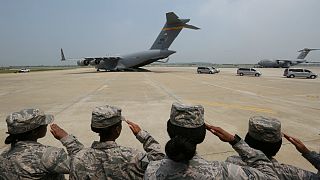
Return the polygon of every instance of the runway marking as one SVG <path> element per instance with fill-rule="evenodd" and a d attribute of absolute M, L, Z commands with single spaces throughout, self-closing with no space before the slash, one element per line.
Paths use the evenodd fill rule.
<path fill-rule="evenodd" d="M 311 100 L 319 100 L 320 98 L 320 96 L 318 95 L 314 95 L 310 94 L 310 95 L 303 94 L 301 95 L 294 95 L 297 97 L 304 97 Z"/>
<path fill-rule="evenodd" d="M 182 98 L 176 95 L 172 92 L 168 90 L 168 89 L 161 85 L 149 76 L 147 76 L 144 72 L 143 76 L 144 75 L 146 79 L 151 83 L 149 84 L 153 84 L 153 86 L 163 91 L 170 97 L 174 99 L 178 102 L 182 103 Z"/>
<path fill-rule="evenodd" d="M 98 89 L 96 90 L 99 91 L 100 91 L 106 88 L 108 88 L 108 85 L 104 85 Z"/>
<path fill-rule="evenodd" d="M 84 95 L 80 96 L 72 102 L 69 104 L 59 109 L 61 110 L 57 112 L 56 111 L 55 115 L 58 115 L 65 111 L 73 106 L 78 103 L 83 102 L 90 100 L 91 96 L 95 94 L 97 92 L 109 86 L 106 84 L 109 84 L 117 78 L 118 78 L 119 74 L 117 76 L 113 77 L 113 78 L 106 81 L 105 80 L 105 84 L 104 84 L 88 93 Z"/>
<path fill-rule="evenodd" d="M 5 92 L 4 93 L 0 93 L 0 96 L 3 96 L 8 94 L 10 93 Z"/>
<path fill-rule="evenodd" d="M 296 106 L 299 106 L 307 108 L 316 110 L 320 110 L 319 108 L 315 108 L 311 106 L 305 105 L 300 104 L 299 102 L 291 101 L 283 99 L 270 97 L 265 96 L 256 94 L 252 92 L 247 91 L 235 90 L 237 89 L 227 87 L 214 84 L 203 81 L 196 81 L 206 85 L 217 87 L 240 93 L 241 94 L 249 95 L 256 98 L 263 98 L 265 102 L 266 101 L 271 103 L 275 102 L 279 102 L 292 104 Z M 176 77 L 187 80 L 191 81 L 190 79 L 176 75 L 175 75 Z"/>
<path fill-rule="evenodd" d="M 239 90 L 235 90 L 238 92 L 243 93 L 241 94 L 246 94 L 254 96 L 257 96 L 257 94 L 252 92 Z"/>
<path fill-rule="evenodd" d="M 244 94 L 252 96 L 258 96 L 257 94 L 253 92 L 240 90 L 236 90 L 232 88 L 227 87 L 214 84 L 209 83 L 207 82 L 201 81 L 202 84 L 205 84 L 211 86 L 218 87 L 223 89 L 227 89 L 228 90 L 237 92 L 241 94 Z"/>
<path fill-rule="evenodd" d="M 275 112 L 274 111 L 270 109 L 262 108 L 251 106 L 246 106 L 231 104 L 222 103 L 218 102 L 207 102 L 194 100 L 190 100 L 192 103 L 212 106 L 217 107 L 222 107 L 232 109 L 238 109 L 242 110 L 251 111 L 262 113 L 275 114 Z M 148 76 L 147 76 L 144 74 L 154 85 L 162 90 L 171 97 L 179 102 L 183 102 L 181 98 L 177 96 L 166 88 L 161 85 L 159 85 L 158 81 L 157 83 Z M 215 85 L 208 83 L 202 81 L 201 83 L 209 85 L 215 86 L 226 89 L 234 91 L 252 96 L 257 96 L 255 93 L 247 91 L 235 90 L 234 89 L 221 86 Z M 178 76 L 176 77 L 189 80 L 191 79 L 184 78 L 180 77 L 182 76 Z"/>
<path fill-rule="evenodd" d="M 260 85 L 258 84 L 254 84 L 255 87 L 261 87 L 265 88 L 272 89 L 282 90 L 282 88 L 275 87 L 271 86 Z M 247 86 L 249 84 L 247 83 L 243 83 L 237 82 L 237 85 L 243 85 Z"/>
<path fill-rule="evenodd" d="M 229 104 L 218 102 L 210 102 L 194 100 L 191 100 L 191 102 L 195 104 L 199 104 L 211 106 L 216 107 L 222 107 L 232 109 L 237 109 L 256 112 L 263 113 L 273 114 L 277 113 L 270 109 L 262 108 L 251 106 L 246 106 L 234 104 Z"/>
<path fill-rule="evenodd" d="M 320 99 L 320 96 L 316 95 L 308 95 L 305 97 L 312 99 Z"/>
<path fill-rule="evenodd" d="M 25 88 L 22 90 L 15 90 L 13 91 L 0 93 L 0 96 L 4 96 L 14 94 L 14 93 L 27 92 L 30 88 L 29 89 Z"/>

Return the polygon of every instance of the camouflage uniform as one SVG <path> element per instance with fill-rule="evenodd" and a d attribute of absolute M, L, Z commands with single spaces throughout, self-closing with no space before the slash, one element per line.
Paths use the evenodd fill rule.
<path fill-rule="evenodd" d="M 61 148 L 43 145 L 34 141 L 19 141 L 13 144 L 2 152 L 0 156 L 1 167 L 0 178 L 5 179 L 64 179 L 64 174 L 68 174 L 70 169 L 70 155 L 73 155 L 80 150 L 83 146 L 74 136 L 68 135 L 60 140 L 63 145 L 67 148 L 68 154 Z M 13 113 L 7 117 L 8 132 L 11 134 L 17 134 L 27 132 L 36 128 L 42 125 L 50 124 L 53 120 L 53 115 L 45 115 L 40 109 L 26 109 L 19 112 Z"/>
<path fill-rule="evenodd" d="M 272 158 L 271 161 L 273 165 L 274 169 L 278 176 L 280 180 L 288 180 L 311 179 L 319 179 L 320 177 L 314 173 L 309 171 L 304 170 L 291 165 L 279 163 L 276 159 Z M 227 162 L 242 166 L 246 166 L 247 164 L 241 160 L 242 159 L 238 156 L 231 156 L 227 158 L 226 162 Z"/>
<path fill-rule="evenodd" d="M 268 142 L 273 143 L 278 142 L 282 139 L 281 128 L 281 124 L 279 120 L 273 118 L 258 116 L 254 116 L 249 119 L 249 129 L 248 134 L 255 139 L 264 142 Z M 312 172 L 301 169 L 294 166 L 285 164 L 281 164 L 275 159 L 271 157 L 271 161 L 274 169 L 278 176 L 280 180 L 309 179 L 319 179 L 319 176 Z M 247 163 L 242 161 L 239 156 L 229 156 L 226 161 L 238 165 L 243 166 L 247 166 Z"/>
<path fill-rule="evenodd" d="M 318 170 L 318 174 L 319 174 L 320 168 L 320 154 L 316 153 L 318 152 L 312 151 L 308 153 L 303 153 L 302 156 L 306 159 Z"/>
<path fill-rule="evenodd" d="M 120 146 L 114 141 L 99 142 L 95 141 L 90 148 L 86 148 L 82 150 L 75 156 L 71 165 L 70 179 L 142 179 L 146 168 L 150 160 L 151 161 L 161 159 L 165 156 L 160 151 L 160 145 L 150 134 L 142 130 L 135 136 L 143 145 L 143 147 L 146 152 L 141 152 L 132 148 Z M 113 106 L 103 106 L 95 108 L 92 114 L 92 119 L 91 126 L 98 128 L 105 128 L 113 125 L 125 119 L 121 115 L 121 109 Z"/>
<path fill-rule="evenodd" d="M 273 170 L 271 162 L 262 152 L 251 148 L 242 140 L 241 140 L 232 146 L 239 154 L 251 167 L 242 167 L 230 163 L 214 161 L 207 161 L 196 154 L 192 159 L 185 163 L 173 161 L 167 157 L 161 160 L 150 162 L 145 173 L 144 179 L 238 179 L 278 179 Z M 175 125 L 186 128 L 191 128 L 198 127 L 204 124 L 203 116 L 204 112 L 202 105 L 194 106 L 187 106 L 182 104 L 174 103 L 171 109 L 170 122 Z"/>

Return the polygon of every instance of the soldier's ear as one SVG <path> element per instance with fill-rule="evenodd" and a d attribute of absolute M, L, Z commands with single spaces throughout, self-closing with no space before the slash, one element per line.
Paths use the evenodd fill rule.
<path fill-rule="evenodd" d="M 32 129 L 34 130 L 31 130 L 30 135 L 30 137 L 34 138 L 38 138 L 36 139 L 40 138 L 39 135 L 40 137 L 40 132 L 36 129 Z"/>
<path fill-rule="evenodd" d="M 41 138 L 45 136 L 47 131 L 47 125 L 42 125 L 37 128 L 33 130 L 32 130 L 31 134 L 33 138 L 34 137 Z"/>
<path fill-rule="evenodd" d="M 121 124 L 120 126 L 117 126 L 116 129 L 117 134 L 120 135 L 122 128 Z"/>

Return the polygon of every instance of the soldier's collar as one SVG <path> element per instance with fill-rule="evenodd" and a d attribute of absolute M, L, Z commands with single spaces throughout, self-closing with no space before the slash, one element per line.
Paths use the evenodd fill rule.
<path fill-rule="evenodd" d="M 14 144 L 19 145 L 27 145 L 34 144 L 38 145 L 42 143 L 40 143 L 35 141 L 19 141 Z"/>
<path fill-rule="evenodd" d="M 113 148 L 118 146 L 116 142 L 114 141 L 108 141 L 104 142 L 94 141 L 91 147 L 95 149 L 108 149 Z"/>

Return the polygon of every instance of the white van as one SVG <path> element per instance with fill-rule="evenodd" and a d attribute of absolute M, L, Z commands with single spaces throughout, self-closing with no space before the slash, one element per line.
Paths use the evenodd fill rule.
<path fill-rule="evenodd" d="M 283 76 L 287 76 L 285 77 L 290 78 L 301 77 L 313 79 L 317 78 L 318 75 L 314 73 L 307 69 L 292 69 L 288 68 L 284 70 L 284 72 Z"/>
<path fill-rule="evenodd" d="M 197 73 L 199 74 L 203 73 L 212 74 L 219 72 L 217 70 L 212 68 L 213 67 L 198 67 L 197 69 Z"/>
<path fill-rule="evenodd" d="M 261 72 L 258 71 L 253 68 L 239 68 L 238 67 L 237 74 L 241 76 L 246 75 L 252 75 L 258 77 L 262 75 Z"/>

